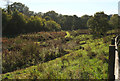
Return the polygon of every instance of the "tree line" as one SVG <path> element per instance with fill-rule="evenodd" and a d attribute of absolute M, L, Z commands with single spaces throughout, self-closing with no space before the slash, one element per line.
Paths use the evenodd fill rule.
<path fill-rule="evenodd" d="M 104 34 L 109 30 L 110 30 L 114 29 L 119 28 L 118 20 L 119 18 L 118 14 L 110 15 L 108 15 L 103 12 L 98 12 L 93 15 L 95 16 L 84 15 L 81 17 L 76 16 L 78 15 L 69 16 L 71 15 L 65 15 L 59 14 L 54 11 L 49 11 L 45 13 L 40 12 L 36 13 L 34 11 L 30 11 L 28 7 L 21 3 L 14 2 L 13 4 L 9 5 L 8 6 L 6 9 L 2 9 L 1 7 L 2 13 L 2 29 L 3 35 L 17 35 L 23 33 L 28 33 L 44 31 L 52 31 L 69 30 L 87 29 L 89 29 L 94 34 Z"/>

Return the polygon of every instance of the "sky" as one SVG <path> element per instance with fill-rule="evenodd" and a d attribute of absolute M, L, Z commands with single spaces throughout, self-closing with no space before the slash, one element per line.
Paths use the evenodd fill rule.
<path fill-rule="evenodd" d="M 107 14 L 109 15 L 112 14 L 117 14 L 118 12 L 118 4 L 119 0 L 9 0 L 13 3 L 14 2 L 20 2 L 24 4 L 29 7 L 29 10 L 32 11 L 37 12 L 41 12 L 45 13 L 49 11 L 53 10 L 58 13 L 60 14 L 67 15 L 76 15 L 80 17 L 81 16 L 85 15 L 85 14 L 89 15 L 93 15 L 97 12 L 103 11 Z M 5 4 L 7 3 L 6 0 L 0 0 L 0 7 L 5 8 Z"/>

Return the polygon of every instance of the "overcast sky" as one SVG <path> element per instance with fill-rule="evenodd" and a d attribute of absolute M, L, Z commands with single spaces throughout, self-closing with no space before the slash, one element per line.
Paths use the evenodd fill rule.
<path fill-rule="evenodd" d="M 91 15 L 92 15 L 97 12 L 102 11 L 103 11 L 107 14 L 109 15 L 110 14 L 117 14 L 118 12 L 118 1 L 120 0 L 11 0 L 9 1 L 16 2 L 20 2 L 24 4 L 29 7 L 30 10 L 33 11 L 37 12 L 41 12 L 45 13 L 45 12 L 53 10 L 58 13 L 60 14 L 67 15 L 76 15 L 80 17 L 81 16 L 86 14 Z M 5 7 L 4 5 L 6 4 L 6 0 L 0 0 L 0 7 L 3 7 L 1 8 Z"/>

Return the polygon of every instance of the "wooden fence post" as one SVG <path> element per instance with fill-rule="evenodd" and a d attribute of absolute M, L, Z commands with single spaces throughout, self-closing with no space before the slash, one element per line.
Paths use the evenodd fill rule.
<path fill-rule="evenodd" d="M 109 48 L 109 57 L 108 70 L 108 79 L 111 80 L 111 79 L 115 80 L 114 70 L 115 64 L 115 45 L 110 45 Z"/>
<path fill-rule="evenodd" d="M 115 37 L 113 37 L 111 41 L 111 45 L 115 45 Z"/>

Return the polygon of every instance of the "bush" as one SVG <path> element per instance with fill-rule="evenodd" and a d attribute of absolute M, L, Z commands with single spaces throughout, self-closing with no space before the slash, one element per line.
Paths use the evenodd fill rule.
<path fill-rule="evenodd" d="M 3 73 L 9 72 L 19 69 L 34 65 L 36 65 L 36 64 L 49 61 L 64 55 L 67 53 L 63 48 L 62 46 L 57 46 L 57 47 L 53 45 L 52 47 L 48 47 L 40 48 L 38 44 L 34 44 L 34 42 L 28 42 L 30 43 L 22 46 L 21 46 L 19 50 L 16 49 L 16 46 L 18 45 L 13 46 L 12 45 L 10 49 L 7 53 L 7 51 L 5 52 L 4 50 L 3 55 Z M 15 41 L 18 42 L 20 41 Z"/>

